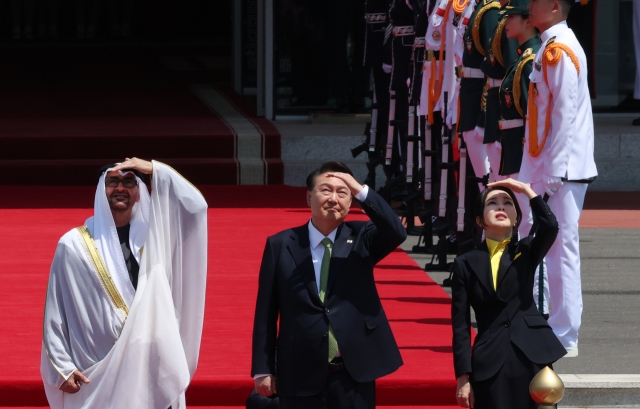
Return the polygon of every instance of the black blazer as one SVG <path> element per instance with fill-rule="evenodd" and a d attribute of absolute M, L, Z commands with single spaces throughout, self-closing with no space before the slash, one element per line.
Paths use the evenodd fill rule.
<path fill-rule="evenodd" d="M 385 257 L 406 239 L 406 232 L 398 217 L 381 197 L 370 189 L 366 199 L 361 206 L 372 221 L 344 222 L 338 229 L 333 248 L 324 306 L 319 298 L 310 248 L 308 224 L 283 231 L 268 238 L 262 260 L 254 321 L 251 374 L 276 374 L 279 396 L 311 396 L 320 393 L 325 384 L 328 361 L 328 326 L 332 325 L 345 366 L 351 376 L 358 382 L 368 382 L 393 372 L 403 363 L 378 295 L 373 274 L 374 265 Z M 276 337 L 278 318 L 279 330 Z"/>
<path fill-rule="evenodd" d="M 558 225 L 555 217 L 541 197 L 537 196 L 529 202 L 538 227 L 535 237 L 531 235 L 517 242 L 512 241 L 506 248 L 500 260 L 497 293 L 493 287 L 490 259 L 486 241 L 480 247 L 456 258 L 453 265 L 452 311 L 454 366 L 456 378 L 468 372 L 475 381 L 485 380 L 497 373 L 504 362 L 511 342 L 521 350 L 531 362 L 538 364 L 550 364 L 565 355 L 566 351 L 553 332 L 547 322 L 538 311 L 533 298 L 533 282 L 535 270 L 554 242 L 558 231 Z M 478 326 L 478 334 L 471 351 L 470 338 L 470 306 L 474 309 Z"/>

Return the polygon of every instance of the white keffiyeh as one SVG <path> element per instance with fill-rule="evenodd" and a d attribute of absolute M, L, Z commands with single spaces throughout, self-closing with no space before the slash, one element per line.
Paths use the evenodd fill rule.
<path fill-rule="evenodd" d="M 133 289 L 124 261 L 118 237 L 105 194 L 103 174 L 96 195 L 94 217 L 87 220 L 86 225 L 94 238 L 96 247 L 116 287 L 127 307 L 128 314 L 115 306 L 100 277 L 79 231 L 75 228 L 61 238 L 52 264 L 45 308 L 41 372 L 48 400 L 52 409 L 117 408 L 155 409 L 168 407 L 185 408 L 184 392 L 194 373 L 197 365 L 203 322 L 207 264 L 207 204 L 197 189 L 171 168 L 159 162 L 153 162 L 152 193 L 148 194 L 146 187 L 139 178 L 141 196 L 132 213 L 130 236 L 130 247 L 140 265 L 137 290 Z M 62 393 L 58 387 L 77 369 L 89 378 L 91 383 L 83 385 L 77 394 Z"/>

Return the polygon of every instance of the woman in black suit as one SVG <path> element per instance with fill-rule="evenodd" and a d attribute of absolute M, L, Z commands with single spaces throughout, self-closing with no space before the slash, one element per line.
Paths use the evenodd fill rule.
<path fill-rule="evenodd" d="M 453 268 L 452 313 L 454 365 L 458 384 L 456 395 L 459 406 L 480 409 L 533 409 L 539 407 L 530 397 L 528 389 L 529 383 L 539 370 L 560 358 L 567 352 L 537 309 L 533 296 L 533 280 L 535 270 L 555 240 L 558 230 L 557 221 L 547 205 L 527 184 L 511 179 L 492 183 L 479 195 L 474 211 L 477 224 L 483 229 L 486 240 L 476 249 L 456 258 Z M 517 233 L 522 214 L 513 192 L 525 194 L 529 199 L 537 229 L 536 233 L 518 241 Z M 474 309 L 478 326 L 478 334 L 471 349 L 471 337 L 470 306 Z"/>

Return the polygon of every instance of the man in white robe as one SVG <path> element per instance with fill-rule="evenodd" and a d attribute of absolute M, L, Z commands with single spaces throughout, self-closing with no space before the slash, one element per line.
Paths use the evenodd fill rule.
<path fill-rule="evenodd" d="M 51 268 L 44 315 L 41 374 L 51 409 L 110 408 L 134 408 L 139 409 L 186 408 L 184 393 L 196 369 L 202 332 L 207 266 L 207 204 L 198 190 L 172 168 L 157 161 L 149 162 L 135 158 L 127 159 L 101 173 L 95 198 L 94 215 L 82 226 L 71 230 L 60 239 Z M 151 174 L 151 194 L 137 174 Z M 128 241 L 118 234 L 128 225 Z"/>

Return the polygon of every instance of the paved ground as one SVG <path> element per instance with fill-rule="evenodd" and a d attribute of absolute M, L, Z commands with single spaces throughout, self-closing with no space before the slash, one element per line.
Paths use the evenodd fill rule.
<path fill-rule="evenodd" d="M 640 252 L 637 247 L 640 242 L 640 229 L 623 229 L 585 228 L 580 230 L 581 240 L 582 277 L 584 312 L 579 344 L 580 355 L 575 358 L 565 358 L 556 363 L 555 368 L 558 373 L 571 374 L 640 374 L 640 283 Z M 402 246 L 421 267 L 432 257 L 421 254 L 412 254 L 411 250 L 418 238 L 411 235 Z M 430 272 L 429 274 L 436 282 L 441 283 L 448 273 Z M 453 256 L 449 256 L 449 260 L 453 261 Z"/>

